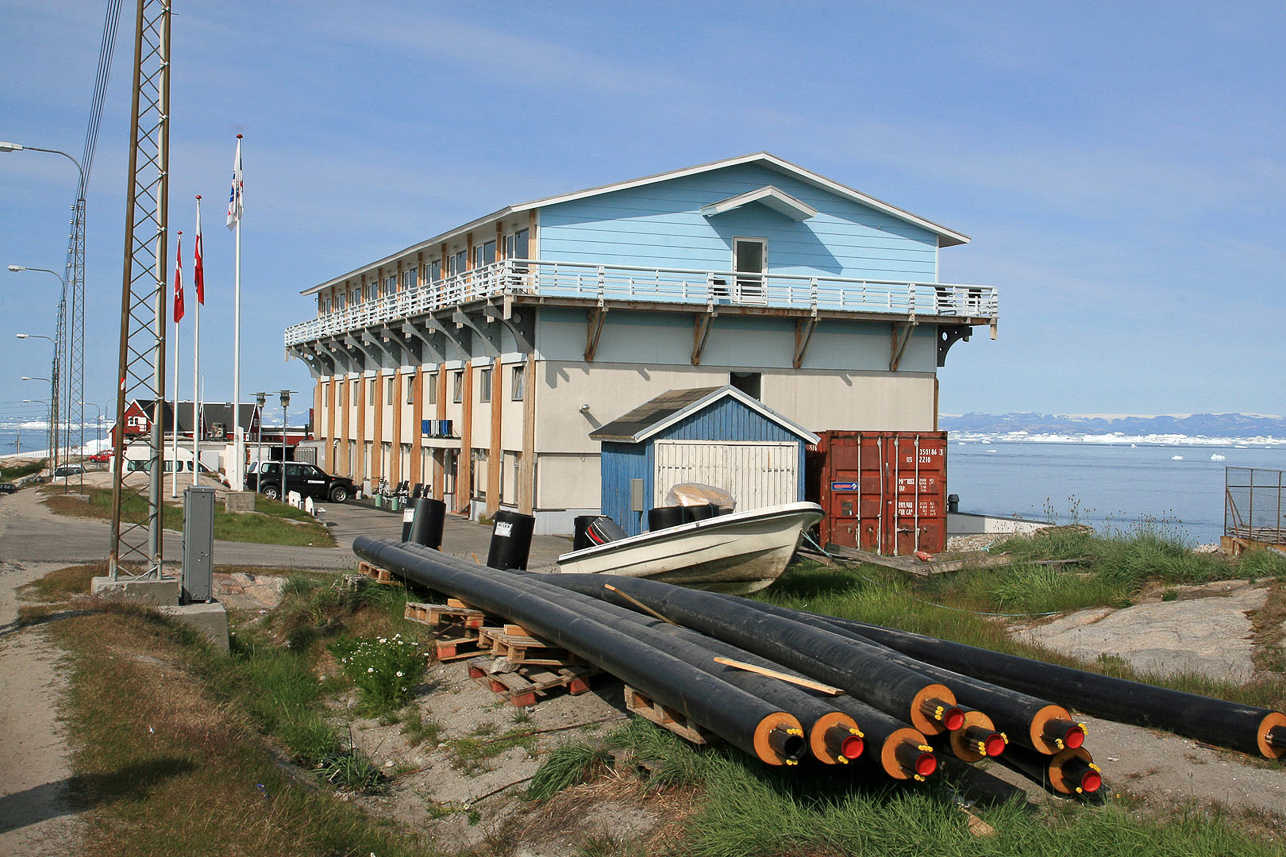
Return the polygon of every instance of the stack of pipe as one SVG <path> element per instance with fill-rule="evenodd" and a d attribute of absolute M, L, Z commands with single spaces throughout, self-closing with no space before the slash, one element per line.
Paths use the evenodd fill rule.
<path fill-rule="evenodd" d="M 932 741 L 944 751 L 974 760 L 1002 753 L 1006 742 L 981 708 L 961 709 L 950 686 L 894 657 L 880 644 L 769 614 L 717 596 L 662 584 L 596 575 L 545 575 L 498 571 L 418 545 L 358 537 L 353 546 L 358 556 L 399 576 L 518 623 L 618 677 L 646 695 L 770 765 L 794 765 L 807 755 L 832 766 L 859 762 L 898 780 L 924 780 L 939 768 Z M 704 598 L 687 615 L 658 617 L 637 598 L 669 594 L 670 590 Z M 703 612 L 718 617 L 717 627 L 697 620 Z M 659 598 L 660 611 L 672 609 L 666 598 Z M 613 594 L 603 584 L 619 586 Z"/>
<path fill-rule="evenodd" d="M 971 762 L 993 757 L 1062 793 L 1087 794 L 1101 788 L 1102 775 L 1085 746 L 1085 727 L 1070 714 L 1069 707 L 1129 723 L 1166 728 L 1185 736 L 1271 758 L 1286 757 L 1286 714 L 1095 674 L 901 631 L 638 578 L 524 572 L 529 529 L 509 544 L 506 557 L 488 564 L 515 570 L 505 572 L 439 553 L 443 515 L 421 501 L 401 543 L 360 537 L 353 543 L 356 555 L 405 578 L 519 623 L 612 674 L 732 744 L 773 765 L 794 765 L 807 755 L 832 766 L 860 760 L 899 780 L 922 780 L 937 770 L 937 751 Z"/>

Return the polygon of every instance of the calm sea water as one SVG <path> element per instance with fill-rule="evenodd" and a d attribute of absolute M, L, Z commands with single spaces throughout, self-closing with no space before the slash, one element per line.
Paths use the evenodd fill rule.
<path fill-rule="evenodd" d="M 948 452 L 949 492 L 960 495 L 960 511 L 1046 519 L 1046 509 L 1052 509 L 1058 521 L 1065 524 L 1074 511 L 1078 520 L 1099 529 L 1127 530 L 1145 518 L 1158 519 L 1195 543 L 1217 542 L 1223 530 L 1225 467 L 1244 467 L 1286 471 L 1286 448 L 1194 445 L 1114 445 L 1085 443 L 983 442 L 951 441 Z M 1222 455 L 1225 460 L 1211 460 L 1211 455 Z"/>

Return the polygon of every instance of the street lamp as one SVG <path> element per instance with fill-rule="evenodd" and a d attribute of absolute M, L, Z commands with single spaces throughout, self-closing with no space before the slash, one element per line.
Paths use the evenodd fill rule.
<path fill-rule="evenodd" d="M 90 405 L 96 409 L 96 436 L 95 453 L 101 452 L 101 429 L 102 409 L 98 406 L 96 402 L 80 401 L 81 406 Z"/>
<path fill-rule="evenodd" d="M 281 499 L 285 501 L 286 473 L 286 448 L 287 444 L 286 439 L 288 420 L 287 415 L 292 391 L 284 389 L 279 392 L 280 399 L 283 410 L 282 441 L 281 470 Z"/>
<path fill-rule="evenodd" d="M 57 466 L 57 440 L 58 436 L 56 403 L 58 399 L 57 379 L 58 375 L 58 344 L 54 338 L 43 335 L 20 332 L 15 334 L 18 339 L 23 340 L 34 338 L 40 338 L 51 342 L 53 346 L 52 369 L 52 377 L 49 381 L 51 388 L 51 397 L 49 406 L 48 451 L 51 464 L 51 470 Z M 20 267 L 10 265 L 10 270 Z"/>
<path fill-rule="evenodd" d="M 70 320 L 67 342 L 59 343 L 66 348 L 68 375 L 66 441 L 66 461 L 70 463 L 71 447 L 71 407 L 74 395 L 83 395 L 83 334 L 85 217 L 87 178 L 84 168 L 76 158 L 61 150 L 25 145 L 13 142 L 0 141 L 0 152 L 15 152 L 27 150 L 60 155 L 76 165 L 79 176 L 66 271 L 72 279 L 73 293 L 73 314 L 77 316 Z M 59 329 L 61 334 L 66 318 L 66 303 L 67 283 L 63 279 L 63 296 L 59 306 Z M 80 446 L 84 448 L 83 410 L 75 416 L 80 420 Z M 57 414 L 57 386 L 51 404 L 51 412 Z M 9 265 L 9 270 L 24 270 L 21 266 Z"/>
<path fill-rule="evenodd" d="M 51 425 L 51 434 L 50 453 L 53 464 L 57 466 L 59 453 L 57 424 L 59 414 L 60 382 L 59 357 L 66 345 L 61 339 L 66 319 L 67 284 L 63 276 L 50 269 L 12 264 L 7 265 L 9 272 L 41 272 L 48 273 L 56 277 L 62 286 L 57 315 L 57 330 L 60 338 L 40 337 L 50 340 L 54 346 L 50 381 L 51 389 L 50 421 Z M 67 453 L 66 460 L 70 461 L 70 421 L 67 422 Z M 18 333 L 17 337 L 21 339 L 29 338 L 34 335 Z M 70 390 L 68 396 L 68 419 L 70 420 Z"/>
<path fill-rule="evenodd" d="M 262 431 L 263 409 L 265 407 L 267 392 L 255 392 L 255 398 L 258 415 L 258 422 L 256 456 L 256 463 L 255 467 L 257 472 L 262 475 L 263 471 L 262 448 Z"/>

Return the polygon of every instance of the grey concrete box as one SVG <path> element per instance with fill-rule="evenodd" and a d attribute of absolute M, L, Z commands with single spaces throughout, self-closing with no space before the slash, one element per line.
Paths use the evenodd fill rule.
<path fill-rule="evenodd" d="M 190 486 L 184 491 L 184 522 L 181 602 L 185 604 L 195 602 L 208 602 L 212 596 L 213 530 L 214 522 L 215 488 Z"/>

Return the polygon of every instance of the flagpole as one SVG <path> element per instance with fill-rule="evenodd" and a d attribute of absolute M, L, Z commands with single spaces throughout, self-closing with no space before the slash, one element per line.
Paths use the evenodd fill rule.
<path fill-rule="evenodd" d="M 237 491 L 244 491 L 244 439 L 240 418 L 240 311 L 241 237 L 240 196 L 243 189 L 239 186 L 241 181 L 241 161 L 240 142 L 243 135 L 237 134 L 237 160 L 234 169 L 234 181 L 233 198 L 229 204 L 236 205 L 235 234 L 234 320 L 233 414 L 234 418 L 234 465 L 233 488 Z"/>
<path fill-rule="evenodd" d="M 201 196 L 196 194 L 196 231 L 194 251 L 195 257 L 193 275 L 197 296 L 194 319 L 194 364 L 193 385 L 194 389 L 193 406 L 193 457 L 194 461 L 193 486 L 199 486 L 200 464 L 200 443 L 202 432 L 200 413 L 199 379 L 200 355 L 200 309 L 203 302 L 203 253 L 201 233 L 200 202 Z"/>
<path fill-rule="evenodd" d="M 172 468 L 171 491 L 172 499 L 177 497 L 177 480 L 179 467 L 178 454 L 178 416 L 180 391 L 179 358 L 181 347 L 181 329 L 179 321 L 175 320 L 174 324 L 175 336 L 174 371 L 174 400 L 172 424 L 173 428 L 172 449 L 173 464 Z"/>
<path fill-rule="evenodd" d="M 182 231 L 177 231 L 177 237 L 174 288 L 173 318 L 175 335 L 174 362 L 174 399 L 172 415 L 172 460 L 171 498 L 177 498 L 177 483 L 179 466 L 178 455 L 178 405 L 180 392 L 179 359 L 181 348 L 181 330 L 180 323 L 183 310 L 182 279 L 181 246 Z"/>

